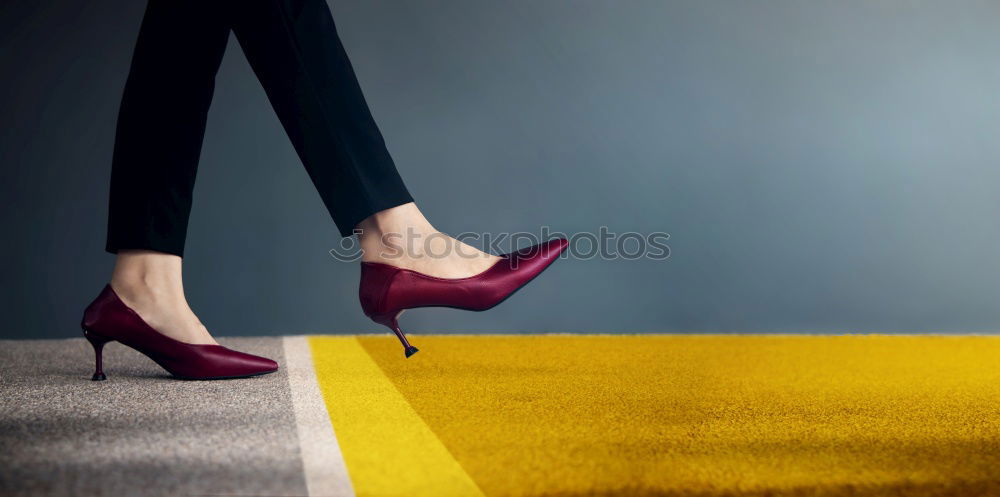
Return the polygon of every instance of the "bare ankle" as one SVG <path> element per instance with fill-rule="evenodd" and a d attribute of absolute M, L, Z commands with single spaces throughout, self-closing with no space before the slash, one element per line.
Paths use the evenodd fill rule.
<path fill-rule="evenodd" d="M 357 225 L 359 242 L 363 251 L 363 260 L 370 261 L 407 257 L 422 255 L 422 244 L 425 238 L 437 232 L 413 203 L 408 203 L 378 212 L 367 218 Z"/>
<path fill-rule="evenodd" d="M 379 262 L 443 277 L 463 277 L 478 273 L 498 258 L 490 255 L 436 230 L 412 202 L 376 213 L 358 224 L 358 238 L 363 253 L 362 260 L 366 262 Z"/>
<path fill-rule="evenodd" d="M 121 296 L 126 297 L 146 299 L 160 299 L 183 294 L 183 289 L 181 273 L 181 258 L 173 255 L 149 251 L 130 251 L 119 252 L 111 281 L 111 285 Z"/>

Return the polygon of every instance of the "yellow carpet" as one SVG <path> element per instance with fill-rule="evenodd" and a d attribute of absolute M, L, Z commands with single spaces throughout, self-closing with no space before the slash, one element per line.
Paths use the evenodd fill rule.
<path fill-rule="evenodd" d="M 855 495 L 1000 495 L 1000 337 L 866 336 L 414 336 L 413 341 L 422 351 L 407 361 L 394 337 L 310 338 L 319 381 L 357 496 L 433 494 L 503 496 L 648 495 L 714 496 Z"/>
<path fill-rule="evenodd" d="M 478 497 L 482 495 L 466 473 L 365 352 L 357 340 L 350 337 L 312 338 L 313 356 L 323 358 L 315 363 L 316 372 L 345 462 L 348 467 L 356 495 L 426 497 Z"/>

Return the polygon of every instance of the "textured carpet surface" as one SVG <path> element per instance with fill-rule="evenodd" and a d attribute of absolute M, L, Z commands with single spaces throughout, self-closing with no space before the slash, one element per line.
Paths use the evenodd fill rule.
<path fill-rule="evenodd" d="M 356 339 L 352 337 L 317 337 L 311 339 L 317 375 L 356 496 L 445 497 L 482 497 L 479 488 L 432 430 L 409 404 Z M 397 361 L 403 360 L 400 348 L 393 357 Z"/>
<path fill-rule="evenodd" d="M 377 407 L 380 397 L 402 396 L 486 496 L 668 495 L 1000 495 L 1000 337 L 822 336 L 546 336 L 438 337 L 413 337 L 422 352 L 406 361 L 393 337 L 360 337 L 356 339 L 397 390 L 369 390 L 369 402 Z M 363 443 L 341 446 L 359 496 L 363 492 L 358 478 L 375 478 L 378 470 L 349 452 L 365 448 Z M 317 369 L 330 359 L 338 345 L 321 337 L 312 338 Z M 319 379 L 329 399 L 341 391 L 321 371 Z M 366 378 L 358 378 L 351 388 L 363 390 Z M 338 434 L 350 426 L 334 421 Z"/>
<path fill-rule="evenodd" d="M 517 336 L 414 336 L 413 341 L 422 351 L 408 360 L 393 336 L 225 339 L 225 345 L 278 359 L 284 368 L 277 373 L 251 379 L 204 382 L 175 381 L 145 357 L 116 343 L 106 349 L 107 382 L 91 382 L 92 352 L 83 340 L 0 342 L 0 496 L 180 495 L 486 497 L 525 496 L 1000 496 L 1000 337 L 868 336 Z"/>
<path fill-rule="evenodd" d="M 66 340 L 0 342 L 0 495 L 118 496 L 231 495 L 305 495 L 305 489 L 287 378 L 284 371 L 249 379 L 206 382 L 173 380 L 151 360 L 115 342 L 105 347 L 105 369 L 109 380 L 92 383 L 93 351 L 83 339 Z M 222 345 L 282 360 L 282 343 L 280 338 L 220 339 Z"/>

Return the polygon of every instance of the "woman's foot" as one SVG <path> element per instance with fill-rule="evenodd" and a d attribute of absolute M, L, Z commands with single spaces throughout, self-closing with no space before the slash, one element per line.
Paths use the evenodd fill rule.
<path fill-rule="evenodd" d="M 176 340 L 190 344 L 205 344 L 216 345 L 216 342 L 188 305 L 183 290 L 181 272 L 182 259 L 177 256 L 159 252 L 140 250 L 124 250 L 119 252 L 111 282 L 112 289 L 127 306 L 132 309 L 151 327 L 160 333 Z"/>
<path fill-rule="evenodd" d="M 431 276 L 450 279 L 470 277 L 483 272 L 495 264 L 501 258 L 486 253 L 440 232 L 429 223 L 414 203 L 408 203 L 373 214 L 358 225 L 361 232 L 359 236 L 364 262 L 377 262 L 415 271 Z"/>

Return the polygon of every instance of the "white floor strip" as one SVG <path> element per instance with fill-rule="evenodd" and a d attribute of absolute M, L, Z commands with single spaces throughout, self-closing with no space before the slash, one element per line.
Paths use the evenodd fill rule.
<path fill-rule="evenodd" d="M 309 344 L 306 336 L 290 336 L 283 339 L 286 366 L 288 373 L 302 459 L 307 487 L 310 496 L 319 497 L 354 497 L 355 495 L 322 395 L 318 385 Z"/>

